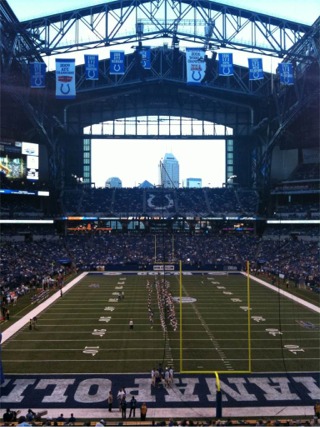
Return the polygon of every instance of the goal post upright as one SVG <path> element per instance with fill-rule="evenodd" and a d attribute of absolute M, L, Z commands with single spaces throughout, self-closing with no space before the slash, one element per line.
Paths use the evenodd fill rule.
<path fill-rule="evenodd" d="M 183 370 L 183 364 L 182 366 L 183 357 L 183 346 L 182 327 L 182 262 L 180 259 L 179 264 L 179 289 L 179 299 L 180 299 L 179 303 L 180 309 L 179 318 L 180 328 L 179 326 L 180 336 L 180 372 L 184 371 Z"/>
<path fill-rule="evenodd" d="M 252 371 L 252 365 L 251 346 L 251 317 L 250 292 L 250 262 L 248 261 L 246 262 L 247 276 L 247 295 L 248 315 L 248 367 L 250 374 Z"/>

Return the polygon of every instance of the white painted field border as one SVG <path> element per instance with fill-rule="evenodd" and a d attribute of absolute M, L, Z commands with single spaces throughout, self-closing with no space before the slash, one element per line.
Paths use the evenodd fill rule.
<path fill-rule="evenodd" d="M 316 312 L 316 313 L 320 313 L 320 308 L 315 305 L 308 302 L 294 295 L 266 282 L 251 275 L 249 275 L 250 279 L 255 281 L 284 296 Z M 244 275 L 245 276 L 247 276 L 247 273 L 243 272 L 240 273 Z"/>
<path fill-rule="evenodd" d="M 2 343 L 3 343 L 10 338 L 15 334 L 22 328 L 28 324 L 31 318 L 38 316 L 42 312 L 52 304 L 58 299 L 61 298 L 61 294 L 59 290 L 50 297 L 27 314 L 16 322 L 11 326 L 2 332 Z M 88 274 L 86 271 L 78 276 L 69 283 L 62 288 L 64 294 L 66 292 L 74 286 Z"/>

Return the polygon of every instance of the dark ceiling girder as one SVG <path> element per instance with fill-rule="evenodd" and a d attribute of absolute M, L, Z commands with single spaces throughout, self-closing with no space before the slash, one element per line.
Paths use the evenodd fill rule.
<path fill-rule="evenodd" d="M 225 5 L 209 0 L 184 0 L 180 1 L 172 0 L 120 0 L 34 19 L 22 22 L 25 31 L 37 42 L 39 52 L 43 55 L 50 55 L 115 45 L 149 41 L 165 37 L 169 37 L 189 42 L 203 45 L 208 48 L 229 48 L 260 53 L 272 56 L 282 57 L 290 54 L 290 48 L 302 38 L 309 30 L 311 26 L 247 10 Z M 137 24 L 144 24 L 144 31 L 137 31 Z M 301 60 L 304 56 L 304 52 L 300 52 Z"/>

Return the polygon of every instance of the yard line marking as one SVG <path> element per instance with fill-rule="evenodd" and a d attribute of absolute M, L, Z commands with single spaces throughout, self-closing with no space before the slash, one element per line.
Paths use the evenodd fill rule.
<path fill-rule="evenodd" d="M 68 363 L 66 362 L 72 363 L 77 362 L 88 363 L 113 362 L 134 362 L 143 360 L 144 361 L 150 361 L 154 364 L 154 358 L 147 358 L 131 359 L 127 358 L 123 359 L 118 358 L 116 359 L 90 359 L 86 360 L 82 359 L 48 359 L 35 360 L 25 359 L 14 360 L 14 361 L 10 360 L 11 363 L 19 363 L 26 362 L 31 363 L 50 362 L 50 363 L 55 362 L 59 363 L 63 362 Z M 221 362 L 221 358 L 200 358 L 199 361 L 216 361 Z M 305 360 L 318 360 L 318 358 L 295 358 L 294 361 Z M 246 361 L 247 359 L 240 358 L 236 359 L 237 358 L 233 358 L 229 360 L 239 362 Z M 264 362 L 267 360 L 260 358 L 253 358 L 254 361 L 259 362 Z M 283 361 L 283 357 L 279 358 L 273 358 L 273 360 L 278 361 Z M 293 360 L 289 357 L 285 357 L 284 360 Z M 187 361 L 194 361 L 194 359 L 184 359 Z M 9 362 L 9 359 L 4 359 L 3 362 Z M 10 375 L 15 375 L 11 371 Z M 301 371 L 304 372 L 310 372 L 308 371 Z M 123 372 L 120 373 L 123 374 Z"/>
<path fill-rule="evenodd" d="M 220 347 L 219 343 L 215 337 L 202 317 L 199 311 L 195 305 L 196 304 L 191 304 L 192 307 L 197 316 L 206 332 L 211 340 L 215 350 L 217 351 L 222 361 L 228 370 L 233 370 L 232 366 L 229 363 L 229 361 L 225 361 L 226 357 L 224 353 Z M 183 290 L 186 295 L 186 296 L 190 297 L 184 286 L 183 285 Z M 185 359 L 183 360 L 187 360 L 189 359 Z M 201 360 L 203 359 L 198 359 Z"/>
<path fill-rule="evenodd" d="M 42 351 L 46 352 L 47 351 L 53 352 L 56 351 L 76 351 L 79 349 L 69 348 L 61 348 L 47 349 L 49 348 L 38 350 L 40 349 L 28 348 L 24 347 L 19 349 L 6 349 L 7 352 L 33 351 L 41 352 Z M 253 349 L 257 350 L 262 350 L 265 352 L 279 350 L 282 348 L 279 346 L 277 347 L 269 347 L 267 350 L 263 347 L 256 347 Z M 212 347 L 185 347 L 185 350 L 216 350 Z M 222 347 L 222 350 L 228 351 L 235 350 L 239 351 L 247 349 L 244 347 Z M 119 351 L 130 351 L 141 350 L 140 346 L 139 348 L 131 347 L 126 348 Z M 163 347 L 149 347 L 144 351 L 151 351 L 160 349 Z M 86 340 L 80 341 L 74 340 L 71 342 L 83 342 L 85 343 L 91 341 L 97 342 L 97 340 Z M 318 350 L 318 346 L 314 346 L 312 347 L 307 347 L 308 350 Z M 101 350 L 102 351 L 110 352 L 108 351 L 114 351 L 114 349 L 106 348 Z M 106 339 L 100 339 L 99 343 L 110 341 Z M 179 346 L 173 346 L 176 350 Z M 70 342 L 68 341 L 61 341 L 64 342 Z"/>

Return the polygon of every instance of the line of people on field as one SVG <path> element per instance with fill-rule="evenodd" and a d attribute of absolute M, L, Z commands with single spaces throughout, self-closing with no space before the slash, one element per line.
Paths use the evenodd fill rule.
<path fill-rule="evenodd" d="M 178 323 L 176 317 L 173 298 L 170 289 L 170 284 L 166 279 L 161 279 L 156 281 L 157 298 L 160 315 L 160 321 L 163 331 L 166 332 L 167 330 L 167 324 L 169 323 L 172 327 L 174 331 L 177 331 Z"/>
<path fill-rule="evenodd" d="M 152 328 L 153 328 L 154 320 L 154 314 L 152 306 L 152 301 L 153 287 L 149 280 L 147 280 L 146 288 L 147 290 L 147 304 L 148 316 L 151 327 Z"/>

